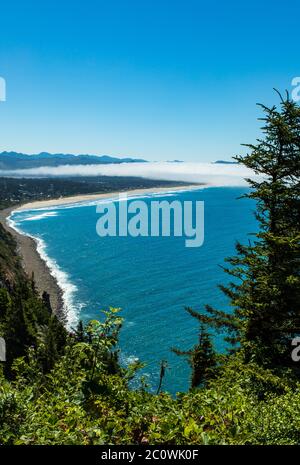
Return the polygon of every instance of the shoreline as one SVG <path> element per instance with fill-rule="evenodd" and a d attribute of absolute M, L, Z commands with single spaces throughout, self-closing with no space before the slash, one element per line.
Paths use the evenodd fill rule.
<path fill-rule="evenodd" d="M 23 269 L 29 278 L 34 274 L 35 284 L 39 295 L 42 296 L 44 291 L 49 294 L 51 306 L 54 313 L 59 316 L 63 314 L 64 305 L 63 296 L 63 291 L 55 278 L 52 274 L 47 264 L 40 255 L 37 249 L 38 245 L 36 240 L 26 234 L 22 234 L 8 224 L 8 219 L 12 212 L 15 211 L 15 207 L 10 207 L 0 211 L 0 221 L 4 228 L 12 235 L 16 242 L 17 246 L 17 254 L 21 257 Z"/>
<path fill-rule="evenodd" d="M 29 202 L 19 206 L 15 206 L 0 210 L 0 221 L 3 226 L 14 238 L 17 244 L 17 251 L 22 260 L 22 266 L 29 278 L 34 274 L 36 288 L 40 296 L 45 291 L 49 294 L 51 306 L 55 314 L 62 317 L 67 317 L 68 311 L 67 305 L 64 299 L 64 290 L 45 260 L 38 251 L 38 241 L 34 238 L 28 235 L 22 233 L 13 228 L 8 222 L 10 216 L 14 211 L 36 210 L 45 208 L 54 207 L 72 204 L 76 204 L 104 199 L 110 199 L 122 192 L 109 192 L 111 193 L 93 194 L 79 195 L 54 199 Z M 154 188 L 136 189 L 123 191 L 122 194 L 126 193 L 129 197 L 135 195 L 168 193 L 173 192 L 181 192 L 202 189 L 205 185 L 203 184 L 194 185 Z"/>
<path fill-rule="evenodd" d="M 135 189 L 123 191 L 116 191 L 107 193 L 76 195 L 75 196 L 61 197 L 56 199 L 42 200 L 35 201 L 26 203 L 18 207 L 13 209 L 13 211 L 19 211 L 39 209 L 61 206 L 76 203 L 83 203 L 89 201 L 93 201 L 105 199 L 109 199 L 120 194 L 127 194 L 129 197 L 133 195 L 138 195 L 143 196 L 143 194 L 155 194 L 196 190 L 203 188 L 207 184 L 192 184 L 192 185 L 168 187 L 159 187 L 139 189 Z"/>

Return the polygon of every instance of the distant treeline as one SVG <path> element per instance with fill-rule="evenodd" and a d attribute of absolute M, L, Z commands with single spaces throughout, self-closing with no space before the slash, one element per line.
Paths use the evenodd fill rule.
<path fill-rule="evenodd" d="M 183 182 L 156 180 L 134 177 L 98 176 L 97 177 L 39 178 L 12 178 L 0 177 L 0 207 L 4 208 L 10 205 L 24 201 L 39 200 L 84 194 L 101 193 L 115 192 L 136 189 L 176 186 L 187 184 Z"/>

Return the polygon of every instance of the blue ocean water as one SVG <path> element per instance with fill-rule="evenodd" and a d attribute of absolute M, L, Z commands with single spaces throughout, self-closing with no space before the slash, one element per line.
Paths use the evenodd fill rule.
<path fill-rule="evenodd" d="M 236 200 L 248 190 L 240 187 L 220 187 L 199 190 L 156 195 L 154 200 L 201 200 L 205 202 L 205 241 L 201 248 L 186 248 L 182 237 L 110 237 L 100 238 L 96 233 L 96 223 L 99 217 L 94 203 L 72 205 L 13 213 L 12 219 L 16 228 L 38 239 L 38 248 L 62 286 L 70 315 L 70 324 L 74 326 L 78 317 L 85 321 L 101 317 L 101 310 L 111 306 L 122 308 L 122 315 L 125 320 L 120 339 L 123 363 L 137 358 L 146 363 L 143 373 L 146 377 L 151 389 L 155 390 L 158 384 L 160 360 L 166 360 L 168 365 L 163 388 L 173 394 L 188 389 L 190 370 L 185 360 L 172 353 L 170 348 L 190 349 L 197 340 L 198 325 L 196 321 L 188 315 L 184 308 L 188 306 L 202 312 L 206 303 L 221 309 L 228 309 L 228 302 L 216 285 L 226 283 L 229 279 L 220 267 L 224 262 L 224 258 L 234 254 L 235 241 L 247 242 L 249 237 L 247 233 L 255 232 L 257 227 L 253 213 L 254 203 L 247 199 Z M 214 342 L 219 350 L 225 349 L 221 336 L 215 336 Z M 149 204 L 154 196 L 145 196 L 144 200 Z"/>

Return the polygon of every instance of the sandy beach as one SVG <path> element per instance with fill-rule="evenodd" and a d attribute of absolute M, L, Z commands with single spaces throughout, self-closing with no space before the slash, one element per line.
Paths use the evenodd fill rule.
<path fill-rule="evenodd" d="M 55 314 L 60 314 L 63 308 L 62 291 L 54 277 L 52 276 L 48 267 L 45 262 L 40 256 L 37 250 L 37 244 L 31 237 L 20 234 L 7 223 L 7 218 L 10 216 L 11 212 L 15 210 L 15 206 L 4 210 L 0 210 L 0 221 L 6 230 L 12 234 L 17 243 L 17 250 L 22 259 L 22 264 L 25 271 L 30 278 L 34 272 L 36 287 L 41 296 L 45 290 L 49 295 L 52 308 Z"/>
<path fill-rule="evenodd" d="M 28 236 L 19 233 L 8 224 L 7 220 L 13 211 L 29 210 L 82 202 L 98 200 L 114 197 L 118 197 L 119 192 L 109 192 L 111 193 L 99 194 L 81 195 L 41 201 L 37 201 L 26 203 L 17 207 L 11 207 L 0 211 L 0 221 L 7 231 L 11 233 L 17 242 L 18 252 L 22 259 L 22 264 L 26 273 L 30 278 L 34 272 L 36 287 L 40 295 L 45 291 L 50 295 L 50 300 L 53 311 L 57 314 L 61 313 L 64 307 L 64 303 L 62 297 L 62 290 L 45 262 L 38 253 L 36 241 Z M 201 184 L 197 185 L 192 185 L 143 189 L 126 191 L 129 196 L 157 193 L 164 193 L 177 191 L 196 190 L 201 188 Z"/>
<path fill-rule="evenodd" d="M 79 195 L 67 197 L 61 197 L 56 199 L 37 201 L 26 203 L 18 207 L 13 209 L 13 211 L 19 211 L 26 210 L 37 209 L 82 202 L 100 200 L 113 197 L 117 197 L 122 191 L 117 191 L 119 192 L 114 192 L 95 194 Z M 129 197 L 135 195 L 139 195 L 155 193 L 163 193 L 181 191 L 197 190 L 201 188 L 204 184 L 192 184 L 192 185 L 168 187 L 162 187 L 139 189 L 131 190 L 122 192 L 122 194 L 127 193 Z"/>

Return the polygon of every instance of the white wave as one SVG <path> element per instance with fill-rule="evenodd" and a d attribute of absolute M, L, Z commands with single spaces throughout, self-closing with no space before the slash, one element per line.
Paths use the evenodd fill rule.
<path fill-rule="evenodd" d="M 92 200 L 84 200 L 65 204 L 55 205 L 55 210 L 60 210 L 71 209 L 83 207 L 96 206 L 99 204 L 103 204 L 122 201 L 119 195 L 123 195 L 121 191 L 118 196 L 114 196 L 102 199 L 100 198 Z M 135 194 L 131 194 L 130 191 L 126 192 L 128 200 L 132 200 L 144 198 L 163 197 L 171 197 L 183 192 L 187 192 L 191 190 L 190 188 L 183 188 L 182 189 L 173 191 L 171 187 L 170 190 L 164 191 L 159 192 L 159 188 L 157 188 L 156 192 Z M 19 211 L 16 210 L 15 213 L 24 214 L 29 212 L 49 212 L 49 216 L 57 216 L 59 212 L 55 211 L 55 215 L 50 214 L 54 207 L 52 206 L 45 207 L 31 208 L 27 210 L 23 209 Z M 199 186 L 198 189 L 193 188 L 193 191 L 198 190 L 202 190 L 209 186 Z M 31 217 L 34 219 L 41 219 L 42 213 L 40 217 Z M 25 221 L 27 219 L 22 217 L 22 221 Z"/>
<path fill-rule="evenodd" d="M 14 214 L 14 212 L 10 212 L 12 213 L 6 218 L 6 222 L 8 225 L 10 227 L 16 231 L 17 233 L 22 234 L 23 234 L 17 226 L 20 223 L 18 223 L 12 219 L 12 217 Z"/>
<path fill-rule="evenodd" d="M 22 221 L 35 221 L 43 219 L 50 217 L 54 217 L 58 216 L 58 214 L 57 212 L 49 211 L 51 212 L 47 212 L 43 213 L 28 217 L 23 218 Z"/>
<path fill-rule="evenodd" d="M 64 306 L 64 312 L 67 318 L 67 327 L 70 328 L 75 325 L 78 320 L 78 315 L 80 312 L 83 304 L 76 303 L 75 306 L 74 298 L 77 291 L 77 286 L 71 282 L 68 274 L 60 268 L 56 261 L 48 256 L 46 244 L 43 239 L 37 237 L 33 237 L 37 244 L 37 250 L 42 259 L 44 260 L 51 274 L 55 279 L 62 291 L 62 295 Z"/>
<path fill-rule="evenodd" d="M 125 354 L 123 350 L 120 354 L 120 362 L 123 366 L 127 367 L 130 365 L 139 361 L 139 358 L 136 356 L 132 354 L 132 355 Z"/>
<path fill-rule="evenodd" d="M 6 221 L 10 226 L 20 234 L 26 235 L 35 241 L 37 247 L 37 251 L 42 259 L 46 264 L 51 275 L 53 276 L 62 292 L 64 311 L 67 320 L 66 323 L 67 328 L 72 328 L 78 321 L 78 316 L 84 305 L 83 303 L 75 302 L 75 296 L 78 289 L 76 285 L 71 282 L 68 274 L 60 268 L 56 261 L 47 254 L 47 247 L 45 241 L 41 238 L 24 232 L 17 226 L 21 223 L 16 223 L 13 219 L 14 212 L 13 211 Z"/>
<path fill-rule="evenodd" d="M 37 208 L 36 209 L 24 210 L 21 212 L 13 211 L 7 220 L 8 224 L 20 234 L 26 235 L 32 238 L 37 243 L 37 250 L 41 257 L 46 263 L 52 276 L 55 278 L 61 290 L 64 304 L 64 308 L 67 318 L 67 326 L 70 328 L 75 325 L 78 320 L 78 316 L 81 310 L 85 305 L 84 303 L 75 303 L 74 300 L 77 288 L 70 280 L 68 274 L 59 267 L 56 261 L 48 256 L 46 244 L 40 237 L 36 237 L 24 232 L 19 228 L 21 221 L 29 221 L 38 220 L 49 217 L 58 215 L 57 210 L 93 206 L 104 203 L 118 202 L 123 200 L 118 196 L 113 196 L 108 198 L 82 201 L 69 204 L 62 204 L 55 207 L 55 211 L 53 211 L 53 206 Z M 187 192 L 189 189 L 183 187 L 181 190 L 172 190 L 172 188 L 167 191 L 147 193 L 135 194 L 130 195 L 130 190 L 127 194 L 127 200 L 146 198 L 174 196 L 182 192 Z M 45 212 L 23 218 L 23 213 L 27 214 L 30 212 Z M 202 190 L 208 187 L 213 187 L 213 184 L 200 186 L 197 190 Z M 14 215 L 18 215 L 18 219 L 21 213 L 21 218 L 17 223 L 13 218 Z M 230 185 L 227 178 L 227 182 L 219 185 Z M 177 163 L 181 167 L 184 163 Z M 161 179 L 166 179 L 164 174 Z M 248 172 L 243 174 L 249 176 Z M 247 183 L 242 183 L 241 185 L 247 185 Z M 240 185 L 238 183 L 232 185 Z"/>
<path fill-rule="evenodd" d="M 134 364 L 132 363 L 137 363 L 139 360 L 139 358 L 133 355 L 128 356 L 126 357 L 126 361 L 127 365 Z"/>
<path fill-rule="evenodd" d="M 74 298 L 77 290 L 77 287 L 71 282 L 67 273 L 60 268 L 56 261 L 47 255 L 47 247 L 45 242 L 42 238 L 26 233 L 21 229 L 19 227 L 23 221 L 29 221 L 38 220 L 53 216 L 57 216 L 57 211 L 53 212 L 53 207 L 42 207 L 42 208 L 26 210 L 19 212 L 14 210 L 7 219 L 8 225 L 20 234 L 29 236 L 36 242 L 38 253 L 45 262 L 51 274 L 55 279 L 62 292 L 62 296 L 64 305 L 64 309 L 67 319 L 67 327 L 72 328 L 78 321 L 78 316 L 85 305 L 84 303 L 74 302 Z M 56 210 L 91 206 L 95 206 L 101 203 L 121 202 L 123 199 L 115 196 L 110 198 L 90 201 L 85 201 L 57 206 Z M 150 193 L 130 195 L 130 191 L 126 198 L 132 200 L 142 198 L 150 198 L 160 196 L 173 196 L 183 191 L 187 191 L 184 189 L 181 191 L 175 191 Z M 29 212 L 31 213 L 35 211 L 44 212 L 39 214 L 27 217 L 22 216 Z M 13 218 L 14 215 L 18 216 L 19 220 L 17 223 Z"/>

